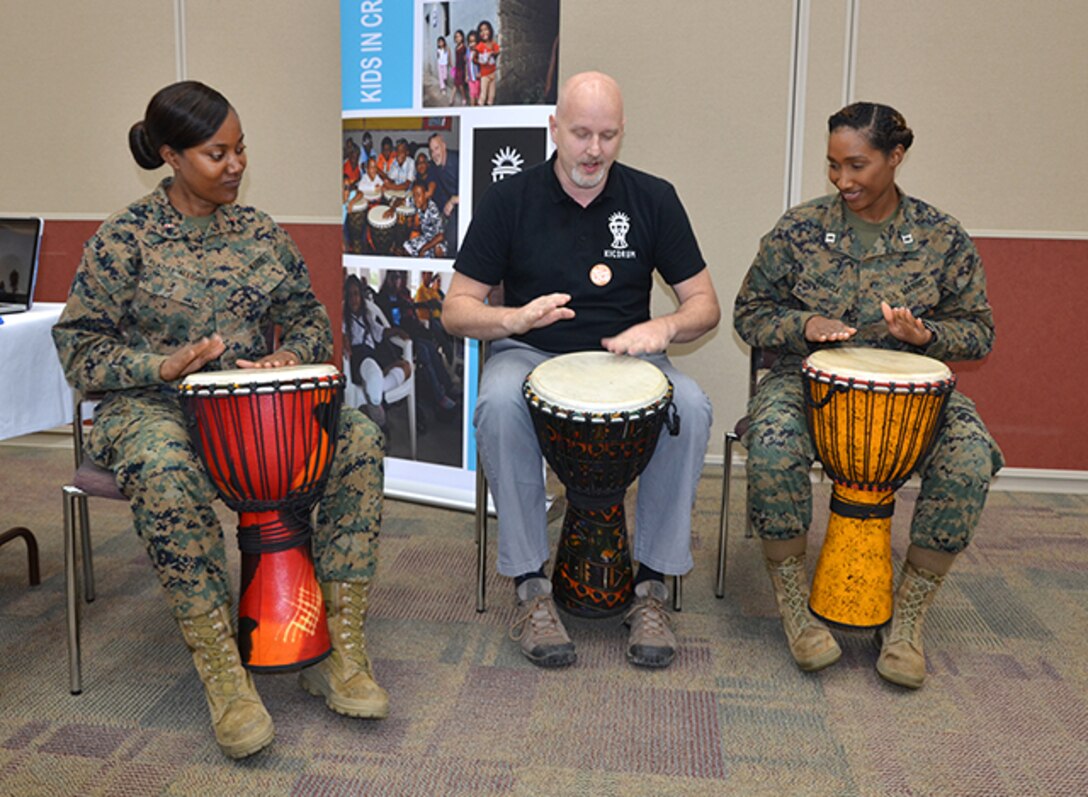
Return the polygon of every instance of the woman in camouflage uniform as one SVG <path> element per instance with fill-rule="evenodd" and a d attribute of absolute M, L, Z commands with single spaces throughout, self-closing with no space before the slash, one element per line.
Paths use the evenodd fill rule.
<path fill-rule="evenodd" d="M 790 209 L 765 237 L 735 301 L 734 328 L 750 346 L 776 350 L 780 356 L 749 405 L 751 426 L 743 441 L 748 451 L 749 523 L 760 536 L 791 653 L 802 670 L 816 670 L 836 662 L 842 652 L 828 630 L 808 609 L 805 536 L 811 520 L 810 468 L 815 456 L 804 415 L 801 359 L 819 347 L 843 344 L 909 351 L 944 360 L 982 359 L 991 349 L 994 331 L 981 260 L 971 240 L 956 220 L 925 203 L 900 192 L 894 175 L 914 137 L 901 115 L 889 106 L 857 102 L 829 117 L 828 171 L 838 193 Z M 922 482 L 911 526 L 911 538 L 891 622 L 877 635 L 881 648 L 876 670 L 887 680 L 907 687 L 920 687 L 926 674 L 921 635 L 924 614 L 956 555 L 967 546 L 978 521 L 992 477 L 1004 462 L 970 399 L 953 392 L 933 450 L 919 468 Z"/>
<path fill-rule="evenodd" d="M 144 118 L 129 131 L 130 148 L 139 166 L 150 170 L 169 163 L 173 171 L 154 191 L 107 220 L 86 244 L 66 307 L 52 333 L 69 382 L 79 390 L 103 393 L 86 451 L 94 462 L 112 470 L 131 504 L 136 531 L 144 541 L 204 685 L 217 741 L 230 757 L 248 756 L 272 742 L 273 725 L 240 658 L 233 634 L 223 533 L 211 504 L 217 494 L 190 442 L 175 388 L 180 378 L 201 370 L 272 367 L 329 361 L 333 353 L 329 318 L 312 291 L 306 265 L 291 238 L 263 212 L 235 203 L 247 159 L 238 115 L 222 95 L 201 83 L 184 82 L 165 87 L 152 98 Z M 379 429 L 354 409 L 343 408 L 336 451 L 313 539 L 316 568 L 326 602 L 334 653 L 301 674 L 302 687 L 325 698 L 331 709 L 351 716 L 384 717 L 388 711 L 388 696 L 373 680 L 362 637 L 369 583 L 375 569 L 383 484 L 382 441 Z M 282 347 L 269 353 L 265 333 L 275 325 L 282 330 Z"/>

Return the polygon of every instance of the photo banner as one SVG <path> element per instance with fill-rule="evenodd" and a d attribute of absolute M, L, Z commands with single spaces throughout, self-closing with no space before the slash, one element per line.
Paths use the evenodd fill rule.
<path fill-rule="evenodd" d="M 489 186 L 547 160 L 552 150 L 547 128 L 557 92 L 559 0 L 341 0 L 343 290 L 342 367 L 347 379 L 345 401 L 377 421 L 386 434 L 385 486 L 387 495 L 468 510 L 474 510 L 476 454 L 472 417 L 477 395 L 478 342 L 448 334 L 441 324 L 441 302 L 449 286 L 459 246 L 471 222 L 472 210 Z"/>

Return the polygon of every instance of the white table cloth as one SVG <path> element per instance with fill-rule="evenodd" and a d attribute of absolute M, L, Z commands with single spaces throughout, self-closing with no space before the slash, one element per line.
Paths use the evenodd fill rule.
<path fill-rule="evenodd" d="M 0 316 L 4 320 L 0 327 L 0 440 L 53 428 L 69 423 L 72 418 L 72 393 L 65 379 L 51 336 L 51 330 L 64 307 L 64 303 L 35 303 L 28 312 Z"/>

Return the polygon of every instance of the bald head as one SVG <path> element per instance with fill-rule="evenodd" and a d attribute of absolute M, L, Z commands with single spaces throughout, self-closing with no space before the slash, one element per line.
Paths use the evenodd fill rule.
<path fill-rule="evenodd" d="M 624 127 L 622 94 L 616 81 L 607 75 L 597 72 L 586 72 L 573 75 L 561 87 L 555 114 L 549 118 L 550 133 L 556 146 L 556 172 L 564 189 L 574 198 L 586 204 L 603 189 L 610 168 L 619 153 Z"/>
<path fill-rule="evenodd" d="M 600 72 L 591 71 L 576 74 L 569 78 L 560 88 L 556 110 L 556 117 L 563 118 L 568 114 L 577 112 L 585 108 L 594 108 L 614 113 L 623 125 L 623 103 L 621 90 L 617 82 L 610 76 Z"/>

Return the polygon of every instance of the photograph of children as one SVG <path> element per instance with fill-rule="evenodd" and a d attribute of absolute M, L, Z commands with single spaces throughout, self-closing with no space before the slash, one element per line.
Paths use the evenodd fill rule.
<path fill-rule="evenodd" d="M 453 272 L 370 269 L 346 266 L 343 293 L 343 368 L 347 381 L 344 402 L 363 411 L 383 429 L 389 457 L 462 467 L 464 339 L 447 335 L 441 323 L 441 304 Z"/>
<path fill-rule="evenodd" d="M 459 120 L 455 117 L 344 119 L 342 123 L 343 153 L 342 183 L 343 251 L 347 254 L 452 259 L 457 253 L 457 208 L 459 200 Z"/>
<path fill-rule="evenodd" d="M 423 107 L 439 107 L 552 104 L 556 101 L 558 68 L 559 0 L 449 0 L 423 3 L 422 67 Z"/>
<path fill-rule="evenodd" d="M 493 184 L 546 160 L 547 154 L 548 130 L 544 127 L 520 127 L 486 128 L 476 127 L 473 131 L 473 163 L 472 168 L 473 208 L 477 207 L 488 187 Z"/>

